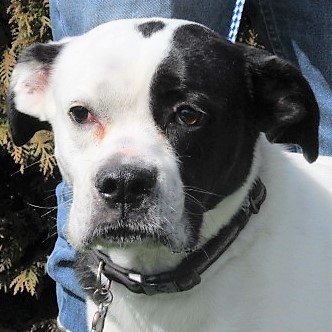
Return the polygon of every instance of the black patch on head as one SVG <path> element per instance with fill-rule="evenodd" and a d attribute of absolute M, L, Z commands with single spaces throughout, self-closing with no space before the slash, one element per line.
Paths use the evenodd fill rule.
<path fill-rule="evenodd" d="M 181 175 L 186 193 L 185 209 L 193 227 L 193 237 L 198 236 L 202 218 L 202 213 L 211 209 L 225 197 L 232 193 L 242 185 L 249 173 L 253 158 L 253 150 L 259 132 L 252 130 L 247 126 L 245 119 L 247 94 L 244 72 L 245 63 L 243 55 L 233 45 L 222 39 L 215 33 L 208 29 L 198 25 L 191 24 L 182 26 L 176 30 L 173 39 L 171 51 L 156 71 L 151 87 L 151 107 L 155 121 L 161 129 L 178 155 Z M 188 105 L 207 114 L 203 126 L 193 127 L 182 125 L 173 120 L 178 105 Z"/>
<path fill-rule="evenodd" d="M 215 207 L 221 200 L 241 187 L 249 175 L 254 157 L 254 148 L 260 132 L 265 132 L 269 138 L 280 143 L 296 143 L 302 146 L 308 161 L 313 161 L 317 156 L 318 109 L 311 90 L 297 69 L 261 50 L 256 50 L 253 57 L 250 47 L 232 44 L 207 28 L 193 24 L 180 26 L 174 33 L 171 51 L 157 69 L 152 82 L 150 91 L 151 107 L 154 119 L 178 155 L 180 170 L 186 194 L 185 208 L 193 229 L 193 237 L 198 236 L 202 218 L 202 213 Z M 174 121 L 179 106 L 187 105 L 206 113 L 206 121 L 200 126 L 187 126 Z"/>
<path fill-rule="evenodd" d="M 153 34 L 161 30 L 165 27 L 165 23 L 161 21 L 148 21 L 150 22 L 143 23 L 139 25 L 138 26 L 137 28 L 139 32 L 141 32 L 144 37 L 147 38 L 148 38 Z"/>
<path fill-rule="evenodd" d="M 63 46 L 63 44 L 47 44 L 37 43 L 33 45 L 24 50 L 18 60 L 18 63 L 33 61 L 36 61 L 40 63 L 45 65 L 49 65 L 53 63 L 54 60 L 61 50 Z"/>

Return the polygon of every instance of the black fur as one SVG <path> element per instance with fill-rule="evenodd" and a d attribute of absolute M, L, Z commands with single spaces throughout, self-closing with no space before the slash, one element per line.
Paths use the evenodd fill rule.
<path fill-rule="evenodd" d="M 35 61 L 44 65 L 51 65 L 61 50 L 63 46 L 63 44 L 59 44 L 51 43 L 47 44 L 37 43 L 25 49 L 23 53 L 19 56 L 18 63 L 28 62 Z"/>
<path fill-rule="evenodd" d="M 182 179 L 187 193 L 185 204 L 194 228 L 194 233 L 198 237 L 203 212 L 211 209 L 224 198 L 240 187 L 248 175 L 252 163 L 254 146 L 259 132 L 247 126 L 245 119 L 247 95 L 244 74 L 245 62 L 242 53 L 228 42 L 220 39 L 216 34 L 205 28 L 195 25 L 187 25 L 178 29 L 175 33 L 172 48 L 169 55 L 159 67 L 155 75 L 151 89 L 151 105 L 155 121 L 159 125 L 177 153 L 180 160 L 180 167 Z M 204 124 L 198 127 L 189 127 L 181 125 L 173 120 L 175 107 L 181 104 L 186 104 L 201 110 L 207 114 Z"/>
<path fill-rule="evenodd" d="M 147 38 L 151 37 L 151 35 L 161 30 L 165 27 L 165 23 L 160 21 L 148 21 L 150 22 L 143 23 L 139 25 L 138 26 L 137 28 L 139 32 L 141 32 L 144 37 Z"/>
<path fill-rule="evenodd" d="M 247 76 L 248 88 L 252 92 L 251 97 L 252 105 L 250 115 L 251 119 L 251 123 L 256 124 L 259 130 L 266 133 L 269 140 L 272 142 L 288 144 L 297 144 L 301 146 L 304 155 L 308 162 L 312 162 L 316 160 L 318 156 L 319 145 L 318 138 L 319 116 L 319 109 L 313 93 L 308 83 L 296 67 L 285 61 L 277 57 L 273 57 L 268 53 L 264 51 L 251 48 L 247 48 L 246 52 L 247 68 Z"/>
<path fill-rule="evenodd" d="M 282 143 L 295 143 L 301 145 L 309 162 L 317 159 L 318 143 L 318 108 L 313 95 L 307 83 L 296 68 L 280 60 L 271 60 L 271 55 L 266 52 L 232 44 L 206 28 L 196 25 L 184 25 L 175 32 L 171 52 L 156 71 L 151 88 L 151 106 L 154 118 L 179 156 L 182 179 L 187 193 L 186 202 L 186 209 L 190 214 L 197 237 L 202 220 L 202 212 L 211 209 L 225 197 L 237 190 L 244 182 L 248 175 L 253 161 L 255 143 L 260 132 L 266 132 L 269 139 Z M 186 104 L 207 113 L 203 126 L 193 127 L 181 125 L 174 120 L 174 113 L 178 105 Z"/>

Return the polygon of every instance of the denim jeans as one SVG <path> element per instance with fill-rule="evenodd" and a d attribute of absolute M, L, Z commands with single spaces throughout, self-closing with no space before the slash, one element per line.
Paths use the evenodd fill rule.
<path fill-rule="evenodd" d="M 328 0 L 248 0 L 249 13 L 265 45 L 270 51 L 291 61 L 298 65 L 310 83 L 315 93 L 322 112 L 320 131 L 320 154 L 332 155 L 332 125 L 331 74 L 332 29 L 330 23 L 330 15 L 332 11 L 332 2 Z M 82 34 L 97 25 L 115 19 L 135 17 L 151 17 L 156 16 L 187 19 L 205 24 L 222 35 L 227 36 L 235 0 L 154 0 L 148 1 L 126 0 L 50 0 L 50 7 L 53 35 L 55 40 L 68 36 Z M 64 232 L 66 225 L 71 195 L 68 187 L 63 183 L 57 187 L 57 194 L 59 207 L 58 214 L 58 240 L 48 262 L 48 272 L 57 283 L 57 292 L 59 311 L 59 320 L 66 329 L 75 332 L 87 332 L 85 312 L 84 293 L 80 288 L 74 274 L 72 267 L 75 252 L 66 241 Z"/>
<path fill-rule="evenodd" d="M 75 250 L 67 243 L 65 236 L 66 227 L 70 205 L 72 197 L 71 189 L 63 182 L 57 186 L 56 191 L 58 211 L 57 216 L 57 229 L 58 237 L 54 249 L 49 258 L 47 264 L 47 272 L 56 282 L 56 289 L 59 313 L 58 318 L 59 322 L 69 330 L 73 332 L 83 332 L 87 330 L 82 327 L 86 327 L 85 308 L 85 295 L 78 282 L 73 268 L 73 264 L 75 257 Z"/>
<path fill-rule="evenodd" d="M 313 90 L 319 105 L 321 117 L 319 130 L 320 150 L 320 155 L 332 155 L 332 68 L 331 64 L 332 52 L 332 27 L 331 23 L 332 1 L 327 0 L 249 0 L 248 5 L 249 14 L 256 29 L 264 44 L 269 51 L 290 61 L 297 65 L 310 84 Z"/>
<path fill-rule="evenodd" d="M 68 36 L 78 35 L 84 33 L 97 25 L 113 20 L 125 18 L 150 17 L 158 16 L 168 18 L 177 18 L 186 19 L 199 22 L 208 26 L 223 35 L 227 36 L 235 0 L 152 0 L 148 1 L 126 0 L 82 0 L 78 1 L 74 0 L 50 0 L 50 8 L 53 36 L 55 40 Z"/>

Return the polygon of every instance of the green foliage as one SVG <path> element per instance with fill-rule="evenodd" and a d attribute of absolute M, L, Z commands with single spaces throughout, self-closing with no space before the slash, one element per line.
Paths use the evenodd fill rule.
<path fill-rule="evenodd" d="M 2 4 L 2 17 L 7 17 L 7 43 L 1 47 L 0 78 L 0 149 L 5 149 L 9 152 L 15 163 L 20 165 L 19 171 L 23 173 L 25 167 L 37 161 L 40 165 L 40 169 L 46 178 L 53 172 L 55 165 L 55 159 L 53 155 L 53 146 L 52 135 L 47 132 L 41 132 L 36 135 L 31 143 L 22 147 L 18 147 L 14 146 L 10 139 L 8 125 L 5 114 L 5 104 L 7 91 L 11 74 L 16 61 L 17 55 L 23 48 L 39 40 L 45 40 L 50 38 L 50 21 L 48 17 L 48 1 L 44 0 L 20 1 L 22 0 L 5 0 Z M 11 280 L 8 274 L 4 278 L 5 272 L 13 269 L 13 262 L 17 261 L 24 254 L 26 246 L 33 241 L 38 232 L 30 233 L 30 221 L 25 214 L 13 214 L 11 208 L 12 200 L 7 201 L 5 196 L 4 200 L 0 203 L 1 211 L 5 211 L 0 216 L 0 247 L 1 251 L 0 262 L 0 289 L 6 291 L 10 288 L 14 287 L 14 292 L 26 290 L 33 295 L 40 275 L 41 266 L 35 265 L 24 271 L 22 271 Z M 13 233 L 7 232 L 13 228 L 15 224 L 15 229 Z M 6 205 L 1 207 L 5 201 Z M 32 217 L 36 220 L 36 215 Z"/>
<path fill-rule="evenodd" d="M 56 324 L 54 320 L 49 320 L 35 324 L 29 332 L 43 332 L 47 331 L 52 332 L 57 332 L 58 330 Z"/>
<path fill-rule="evenodd" d="M 44 295 L 41 295 L 50 280 L 45 274 L 45 266 L 46 258 L 53 246 L 56 236 L 54 214 L 56 204 L 54 194 L 55 180 L 50 180 L 45 183 L 42 175 L 37 168 L 31 167 L 26 170 L 24 176 L 19 172 L 19 168 L 8 154 L 3 150 L 0 154 L 0 164 L 1 168 L 0 177 L 0 220 L 0 332 L 3 322 L 13 327 L 21 324 L 17 331 L 24 331 L 20 328 L 27 325 L 32 317 L 25 313 L 32 308 L 32 304 L 22 306 L 21 296 L 33 298 L 36 306 L 43 306 Z M 49 313 L 45 317 L 50 318 L 50 314 L 54 315 L 56 304 L 54 290 L 45 294 L 51 305 L 48 309 Z M 8 302 L 8 297 L 12 297 L 11 302 L 12 309 L 1 315 L 1 305 Z M 35 319 L 41 319 L 34 310 L 32 314 Z M 51 197 L 45 201 L 46 195 Z"/>

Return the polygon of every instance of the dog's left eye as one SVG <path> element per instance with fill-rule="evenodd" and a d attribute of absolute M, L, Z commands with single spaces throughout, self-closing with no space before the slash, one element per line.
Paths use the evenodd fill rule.
<path fill-rule="evenodd" d="M 175 111 L 176 120 L 179 124 L 183 125 L 192 126 L 198 126 L 202 124 L 202 120 L 203 120 L 206 114 L 200 110 L 197 110 L 190 106 L 184 105 L 180 105 Z"/>
<path fill-rule="evenodd" d="M 92 115 L 88 109 L 82 106 L 74 106 L 70 108 L 69 113 L 69 114 L 73 121 L 74 121 L 79 124 L 82 124 L 95 121 L 95 117 Z"/>

